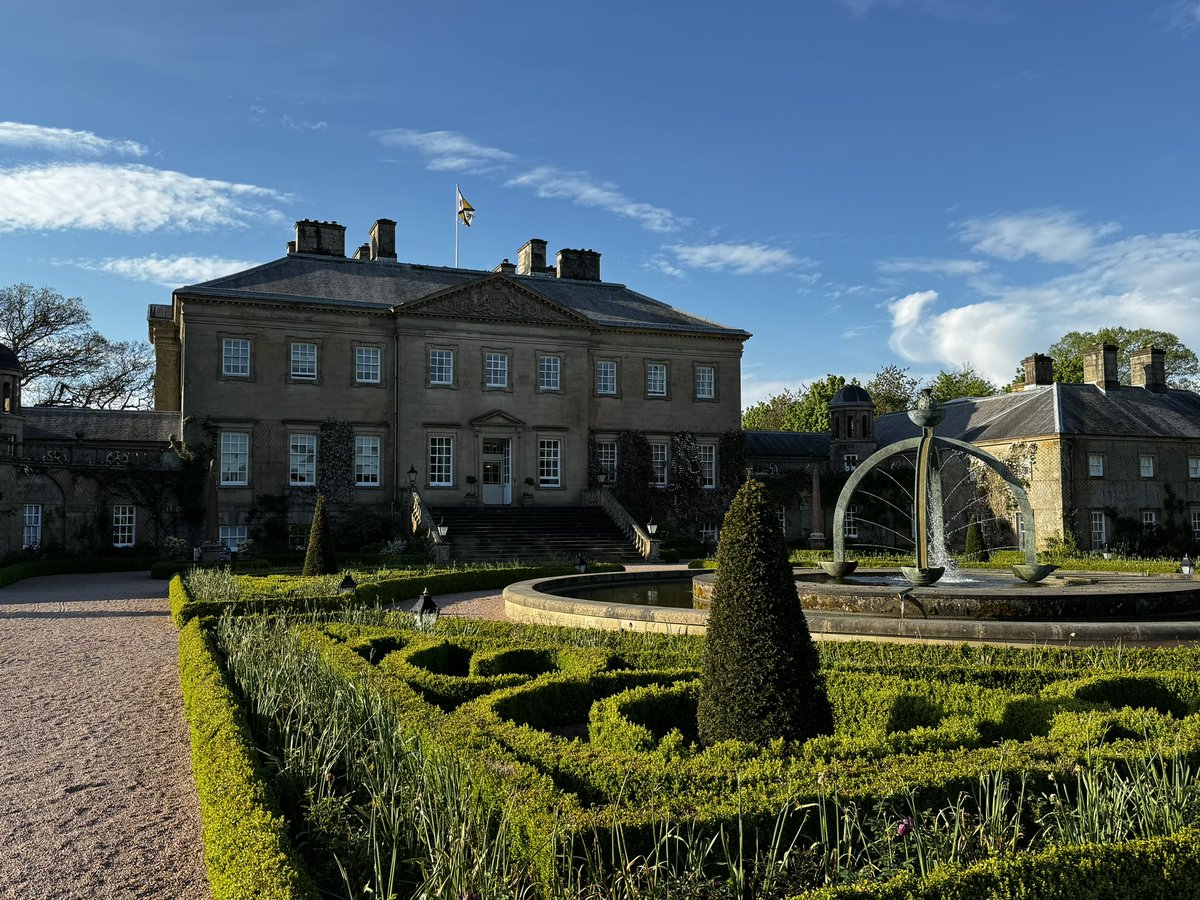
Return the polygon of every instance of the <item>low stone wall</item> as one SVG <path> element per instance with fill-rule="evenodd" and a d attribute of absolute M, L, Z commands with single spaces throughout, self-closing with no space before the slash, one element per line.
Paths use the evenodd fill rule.
<path fill-rule="evenodd" d="M 603 586 L 660 581 L 679 581 L 681 573 L 674 571 L 601 574 L 530 580 L 508 585 L 503 594 L 507 619 L 514 622 L 571 627 L 585 627 L 679 634 L 701 634 L 706 631 L 708 614 L 706 610 L 647 606 L 575 599 L 547 593 L 548 590 L 562 591 L 576 585 Z"/>

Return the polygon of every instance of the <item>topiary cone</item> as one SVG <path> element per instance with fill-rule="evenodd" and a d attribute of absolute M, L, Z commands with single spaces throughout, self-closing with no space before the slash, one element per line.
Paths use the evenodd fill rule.
<path fill-rule="evenodd" d="M 324 506 L 323 494 L 318 493 L 309 534 L 302 574 L 306 576 L 336 574 L 339 569 L 330 534 Z"/>
<path fill-rule="evenodd" d="M 800 606 L 775 504 L 769 499 L 763 483 L 750 478 L 739 490 L 725 518 L 718 551 L 718 561 L 703 660 L 703 677 L 697 713 L 700 738 L 705 745 L 733 738 L 761 745 L 776 739 L 799 740 L 833 732 L 833 716 L 819 668 L 819 657 Z"/>

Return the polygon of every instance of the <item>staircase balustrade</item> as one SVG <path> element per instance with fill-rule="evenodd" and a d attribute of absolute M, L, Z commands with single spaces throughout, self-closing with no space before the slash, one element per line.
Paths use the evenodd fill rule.
<path fill-rule="evenodd" d="M 660 541 L 650 536 L 615 497 L 607 487 L 601 487 L 598 491 L 600 505 L 612 520 L 633 543 L 645 560 L 658 560 Z"/>
<path fill-rule="evenodd" d="M 450 559 L 450 546 L 439 530 L 432 514 L 417 490 L 411 488 L 412 502 L 411 515 L 412 533 L 417 536 L 423 531 L 427 533 L 431 542 L 430 548 L 432 560 L 435 564 L 447 564 Z"/>

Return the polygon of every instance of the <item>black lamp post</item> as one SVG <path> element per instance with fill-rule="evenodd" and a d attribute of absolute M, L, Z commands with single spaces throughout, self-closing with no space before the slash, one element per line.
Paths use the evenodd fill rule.
<path fill-rule="evenodd" d="M 416 625 L 418 629 L 425 630 L 436 624 L 440 613 L 440 606 L 432 599 L 427 586 L 418 599 L 414 602 L 412 607 L 409 611 L 414 615 Z"/>
<path fill-rule="evenodd" d="M 654 538 L 657 532 L 658 528 L 658 524 L 654 522 L 652 516 L 647 524 L 646 528 L 648 535 L 652 538 Z"/>
<path fill-rule="evenodd" d="M 351 596 L 356 592 L 357 583 L 348 571 L 340 583 L 338 588 L 339 594 L 344 597 Z"/>
<path fill-rule="evenodd" d="M 444 517 L 436 526 L 440 537 L 443 539 L 445 538 L 448 532 L 448 526 L 444 522 Z"/>
<path fill-rule="evenodd" d="M 1191 578 L 1195 572 L 1195 565 L 1192 559 L 1186 553 L 1181 562 L 1180 569 L 1182 574 L 1186 577 Z"/>
<path fill-rule="evenodd" d="M 577 559 L 575 566 L 578 573 L 583 575 L 586 571 L 587 567 L 587 562 L 584 556 L 580 554 Z"/>

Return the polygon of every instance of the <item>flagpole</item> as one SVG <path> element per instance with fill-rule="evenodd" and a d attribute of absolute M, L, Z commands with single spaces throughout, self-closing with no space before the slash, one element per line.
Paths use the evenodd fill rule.
<path fill-rule="evenodd" d="M 459 268 L 459 222 L 458 205 L 459 187 L 456 183 L 455 194 L 455 202 L 454 206 L 455 210 L 455 268 Z"/>

